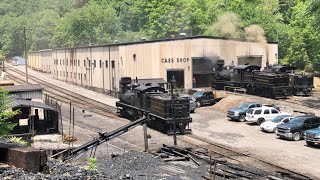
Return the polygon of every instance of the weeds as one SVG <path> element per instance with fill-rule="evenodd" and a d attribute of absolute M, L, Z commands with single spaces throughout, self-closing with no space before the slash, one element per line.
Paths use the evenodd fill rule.
<path fill-rule="evenodd" d="M 97 158 L 95 157 L 89 157 L 88 160 L 88 166 L 86 166 L 86 169 L 90 171 L 96 171 L 97 170 L 96 167 Z"/>
<path fill-rule="evenodd" d="M 20 138 L 16 137 L 12 136 L 13 137 L 9 137 L 10 141 L 18 143 L 25 146 L 28 144 L 26 141 L 22 140 L 22 137 L 18 137 Z"/>

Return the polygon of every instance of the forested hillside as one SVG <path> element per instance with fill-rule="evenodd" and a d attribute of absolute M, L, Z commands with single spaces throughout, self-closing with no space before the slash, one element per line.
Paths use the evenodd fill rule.
<path fill-rule="evenodd" d="M 145 37 L 149 40 L 175 37 L 182 32 L 188 35 L 208 35 L 247 39 L 248 32 L 264 34 L 268 41 L 277 41 L 279 45 L 279 57 L 282 63 L 294 65 L 308 71 L 320 70 L 320 64 L 319 60 L 320 54 L 320 28 L 320 1 L 316 0 L 49 0 L 25 0 L 21 1 L 3 0 L 0 3 L 0 57 L 10 57 L 23 54 L 23 28 L 26 27 L 28 50 L 35 50 L 59 47 L 67 47 L 110 43 L 115 41 L 122 42 L 135 41 Z M 250 27 L 259 27 L 254 29 L 249 30 Z"/>

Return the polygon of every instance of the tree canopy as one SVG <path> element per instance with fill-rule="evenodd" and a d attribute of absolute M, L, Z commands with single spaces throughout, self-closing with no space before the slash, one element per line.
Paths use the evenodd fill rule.
<path fill-rule="evenodd" d="M 15 114 L 16 116 L 17 111 L 13 111 L 9 110 L 11 101 L 12 101 L 11 96 L 8 95 L 8 92 L 1 88 L 0 89 L 0 137 L 2 137 L 6 135 L 12 130 L 15 125 L 14 123 L 10 123 L 8 120 L 14 116 Z"/>
<path fill-rule="evenodd" d="M 36 50 L 49 48 L 110 43 L 115 41 L 122 42 L 136 41 L 143 37 L 150 40 L 175 37 L 182 33 L 189 35 L 210 35 L 246 39 L 248 35 L 248 27 L 261 27 L 267 41 L 275 41 L 279 43 L 279 58 L 282 63 L 294 65 L 301 69 L 311 71 L 320 70 L 319 52 L 320 4 L 318 0 L 201 0 L 82 0 L 53 0 L 49 1 L 43 0 L 30 0 L 18 1 L 2 0 L 0 4 L 0 53 L 8 57 L 23 54 L 23 41 L 24 37 L 23 26 L 27 31 L 27 44 L 29 50 Z"/>

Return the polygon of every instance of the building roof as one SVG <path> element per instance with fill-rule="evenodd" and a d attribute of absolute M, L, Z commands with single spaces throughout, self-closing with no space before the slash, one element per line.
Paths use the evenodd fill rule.
<path fill-rule="evenodd" d="M 8 93 L 17 92 L 26 92 L 43 90 L 43 87 L 39 84 L 24 84 L 22 85 L 18 85 L 8 86 L 4 86 L 2 87 L 10 92 Z"/>
<path fill-rule="evenodd" d="M 122 46 L 138 44 L 143 44 L 159 42 L 172 41 L 180 40 L 199 39 L 211 39 L 226 40 L 230 40 L 242 42 L 249 42 L 249 41 L 242 39 L 231 38 L 212 36 L 207 36 L 200 35 L 196 36 L 188 36 L 184 37 L 168 38 L 164 39 L 148 40 L 144 40 L 132 42 L 114 43 L 107 44 L 103 44 L 87 46 L 66 47 L 62 48 L 50 49 L 39 50 L 42 51 L 61 50 L 67 49 L 84 48 L 93 47 L 91 48 L 97 47 L 101 47 L 118 46 Z M 271 44 L 278 44 L 278 42 L 269 41 L 266 43 Z M 255 43 L 254 41 L 253 43 Z"/>
<path fill-rule="evenodd" d="M 11 102 L 11 107 L 14 108 L 29 107 L 33 107 L 45 109 L 50 110 L 54 110 L 53 108 L 43 103 L 39 102 L 32 101 L 28 100 L 16 99 L 12 104 Z"/>

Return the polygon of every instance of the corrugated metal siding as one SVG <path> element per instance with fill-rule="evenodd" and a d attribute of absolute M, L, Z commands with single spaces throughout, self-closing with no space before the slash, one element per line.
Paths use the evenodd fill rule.
<path fill-rule="evenodd" d="M 30 92 L 26 92 L 12 93 L 13 97 L 19 99 L 17 98 L 22 99 L 42 99 L 43 97 L 42 91 L 34 91 Z"/>

